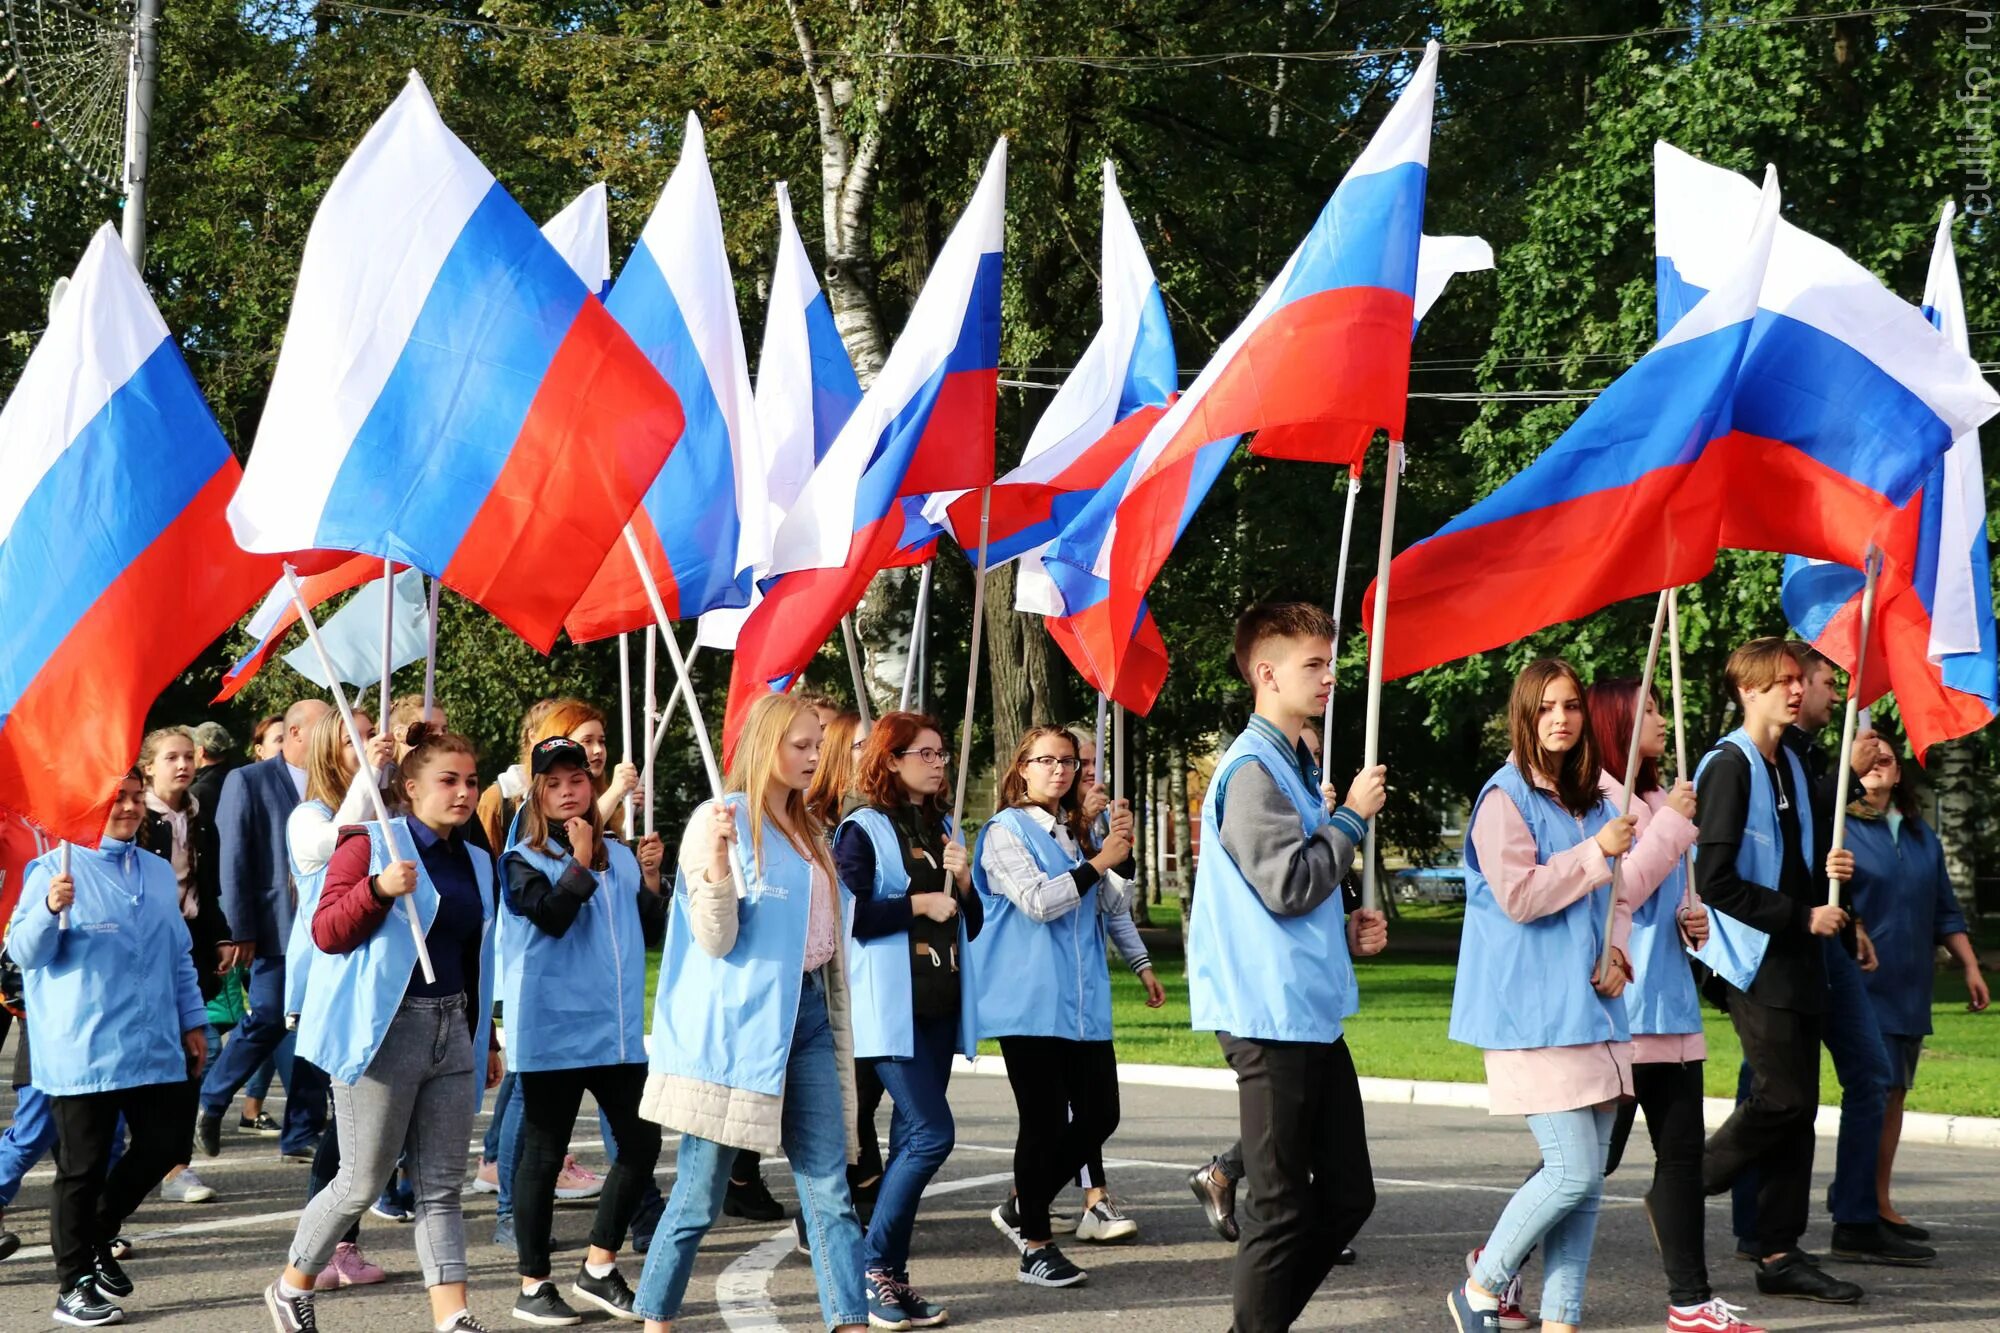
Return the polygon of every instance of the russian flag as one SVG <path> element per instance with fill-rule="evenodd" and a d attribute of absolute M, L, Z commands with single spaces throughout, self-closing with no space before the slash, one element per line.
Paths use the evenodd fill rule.
<path fill-rule="evenodd" d="M 239 545 L 257 553 L 366 552 L 418 567 L 488 610 L 545 652 L 680 436 L 682 415 L 674 393 L 507 192 L 447 128 L 415 73 L 335 178 L 309 233 L 283 347 L 248 467 L 228 514 Z"/>
<path fill-rule="evenodd" d="M 541 227 L 542 234 L 600 300 L 607 296 L 611 288 L 611 265 L 608 226 L 608 193 L 605 184 L 598 182 L 589 186 Z"/>
<path fill-rule="evenodd" d="M 747 505 L 762 505 L 768 530 L 775 533 L 863 396 L 855 371 L 794 220 L 787 184 L 776 185 L 780 232 L 769 294 L 754 402 L 766 462 L 762 473 L 744 478 Z M 749 607 L 713 609 L 702 616 L 696 643 L 713 648 L 734 649 L 743 625 L 762 595 L 753 585 Z M 768 566 L 754 572 L 758 578 L 768 573 Z"/>
<path fill-rule="evenodd" d="M 767 559 L 771 538 L 766 512 L 752 495 L 765 468 L 722 224 L 699 119 L 687 116 L 682 153 L 605 305 L 677 393 L 687 421 L 683 437 L 630 519 L 671 620 L 692 617 L 718 607 L 743 607 L 749 600 L 752 571 Z M 610 553 L 565 623 L 570 637 L 580 643 L 649 627 L 655 619 L 629 552 L 621 542 Z"/>
<path fill-rule="evenodd" d="M 242 553 L 230 537 L 224 510 L 242 474 L 170 334 L 112 227 L 94 237 L 0 415 L 0 623 L 8 627 L 0 657 L 0 803 L 58 838 L 97 846 L 118 783 L 138 752 L 148 708 L 189 662 L 236 621 L 278 572 L 276 560 Z"/>
<path fill-rule="evenodd" d="M 741 629 L 734 658 L 724 744 L 730 749 L 748 707 L 774 683 L 795 676 L 814 655 L 842 616 L 857 604 L 874 574 L 900 557 L 925 527 L 918 504 L 904 501 L 936 491 L 971 489 L 992 483 L 999 346 L 1006 154 L 1006 140 L 995 143 L 973 197 L 939 253 L 902 333 L 867 393 L 822 458 L 778 531 L 763 601 Z"/>
<path fill-rule="evenodd" d="M 270 589 L 244 628 L 258 642 L 228 670 L 212 703 L 221 704 L 234 697 L 263 667 L 293 626 L 299 623 L 299 610 L 286 581 L 281 577 Z M 357 556 L 327 571 L 299 579 L 300 592 L 309 608 L 315 608 L 334 596 L 360 586 L 382 575 L 382 560 L 374 556 Z"/>
<path fill-rule="evenodd" d="M 1916 500 L 1897 514 L 1891 545 L 1915 550 L 1911 578 L 1879 577 L 1876 612 L 1862 684 L 1864 705 L 1891 689 L 1919 762 L 1934 744 L 1979 730 L 2000 711 L 2000 669 L 1996 669 L 1996 631 L 1991 588 L 1983 471 L 1977 430 L 1961 433 L 1927 475 Z M 1798 633 L 1850 672 L 1855 664 L 1863 577 L 1856 568 L 1792 555 L 1786 560 L 1782 596 L 1786 616 Z M 1925 314 L 1959 352 L 1969 354 L 1969 340 L 1951 235 L 1955 206 L 1947 202 L 1939 224 L 1924 299 Z"/>
<path fill-rule="evenodd" d="M 1403 429 L 1438 52 L 1433 42 L 1403 92 L 1283 269 L 1192 385 L 1151 427 L 1120 484 L 1104 486 L 1065 526 L 1047 563 L 1073 627 L 1104 678 L 1115 679 L 1141 619 L 1141 600 L 1243 433 L 1254 430 L 1253 452 L 1274 457 L 1356 465 L 1377 428 L 1399 437 Z"/>

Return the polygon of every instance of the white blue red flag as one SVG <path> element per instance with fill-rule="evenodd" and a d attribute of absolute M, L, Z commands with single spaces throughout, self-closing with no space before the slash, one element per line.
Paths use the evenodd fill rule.
<path fill-rule="evenodd" d="M 674 389 L 686 418 L 686 432 L 632 517 L 632 527 L 646 555 L 670 620 L 693 617 L 717 607 L 743 607 L 749 600 L 752 571 L 766 559 L 771 538 L 765 510 L 753 492 L 765 469 L 722 224 L 699 119 L 689 113 L 681 156 L 605 304 Z M 652 625 L 652 611 L 627 548 L 615 547 L 565 623 L 571 638 L 583 642 Z"/>
<path fill-rule="evenodd" d="M 240 552 L 231 538 L 224 511 L 242 472 L 113 227 L 105 226 L 94 237 L 0 415 L 0 690 L 0 803 L 59 838 L 97 846 L 117 785 L 138 752 L 148 708 L 188 663 L 237 620 L 277 573 L 277 561 Z"/>
<path fill-rule="evenodd" d="M 1861 683 L 1861 702 L 1867 705 L 1890 690 L 1919 762 L 1934 744 L 1979 730 L 2000 711 L 2000 671 L 1996 671 L 1996 643 L 1980 442 L 1976 428 L 1960 434 L 1926 476 L 1916 500 L 1898 513 L 1885 545 L 1915 552 L 1908 579 L 1891 576 L 1887 566 L 1878 581 L 1876 613 Z M 1781 598 L 1793 629 L 1844 668 L 1853 671 L 1863 577 L 1857 568 L 1793 555 L 1787 559 Z M 1947 202 L 1938 227 L 1924 298 L 1924 312 L 1955 349 L 1969 354 L 1969 339 L 1951 234 L 1955 206 Z"/>
<path fill-rule="evenodd" d="M 608 226 L 608 202 L 606 185 L 599 181 L 589 186 L 561 211 L 541 226 L 542 234 L 569 263 L 593 294 L 603 299 L 611 289 L 611 265 Z"/>
<path fill-rule="evenodd" d="M 253 648 L 236 662 L 222 678 L 221 687 L 212 703 L 222 703 L 234 697 L 264 666 L 292 628 L 299 623 L 300 614 L 288 581 L 280 576 L 243 628 L 257 640 Z M 352 557 L 331 569 L 299 578 L 299 592 L 309 609 L 316 608 L 330 598 L 382 576 L 382 559 L 366 555 Z"/>
<path fill-rule="evenodd" d="M 309 233 L 283 346 L 252 454 L 228 517 L 240 546 L 259 553 L 367 552 L 422 569 L 495 615 L 544 652 L 679 438 L 683 418 L 673 392 L 517 204 L 444 124 L 415 74 L 334 179 Z M 339 563 L 323 554 L 307 571 Z"/>
<path fill-rule="evenodd" d="M 384 596 L 392 596 L 387 661 L 392 671 L 425 658 L 429 642 L 427 593 L 423 574 L 408 568 L 387 579 L 381 577 L 378 563 L 378 577 L 360 587 L 335 614 L 318 622 L 321 643 L 333 660 L 336 676 L 348 686 L 365 686 L 379 683 L 384 665 Z M 326 690 L 331 683 L 314 647 L 304 643 L 287 654 L 284 662 L 301 676 Z"/>
<path fill-rule="evenodd" d="M 1005 139 L 995 144 L 974 194 L 939 254 L 899 338 L 866 394 L 821 460 L 778 531 L 763 601 L 741 629 L 733 664 L 725 744 L 730 747 L 750 704 L 776 682 L 792 678 L 813 657 L 842 616 L 857 604 L 874 574 L 911 552 L 910 534 L 926 530 L 915 496 L 980 487 L 992 482 L 1000 332 L 1006 155 Z"/>

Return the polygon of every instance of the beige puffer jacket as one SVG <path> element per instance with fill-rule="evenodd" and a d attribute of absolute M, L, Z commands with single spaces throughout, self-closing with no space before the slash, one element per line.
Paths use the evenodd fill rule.
<path fill-rule="evenodd" d="M 765 1154 L 781 1152 L 782 1098 L 684 1076 L 650 1073 L 639 1113 L 666 1129 Z M 682 838 L 678 862 L 690 892 L 675 901 L 674 910 L 687 912 L 687 925 L 697 946 L 714 958 L 726 957 L 736 945 L 739 907 L 731 881 L 713 885 L 707 878 L 707 848 L 693 831 L 708 826 L 708 802 L 696 809 Z M 846 971 L 845 926 L 843 921 L 841 947 L 837 947 L 828 966 L 827 1006 L 840 1082 L 849 1163 L 860 1160 L 850 994 Z"/>

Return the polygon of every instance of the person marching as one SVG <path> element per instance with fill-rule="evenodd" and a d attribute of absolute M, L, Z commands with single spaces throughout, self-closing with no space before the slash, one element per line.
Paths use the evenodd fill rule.
<path fill-rule="evenodd" d="M 953 1149 L 956 1128 L 946 1094 L 954 1051 L 970 1058 L 976 1051 L 970 1011 L 961 990 L 961 959 L 984 923 L 981 902 L 972 885 L 969 859 L 947 813 L 948 752 L 935 719 L 898 710 L 876 720 L 860 759 L 855 785 L 865 803 L 837 827 L 834 840 L 835 867 L 851 903 L 852 941 L 846 946 L 854 1007 L 854 1042 L 857 1070 L 869 1068 L 894 1102 L 889 1154 L 863 1244 L 871 1325 L 880 1329 L 930 1328 L 947 1322 L 947 1309 L 924 1299 L 911 1287 L 907 1265 L 919 1197 Z"/>
<path fill-rule="evenodd" d="M 1706 1267 L 1702 1187 L 1704 1039 L 1699 996 L 1685 952 L 1705 942 L 1708 932 L 1707 910 L 1687 897 L 1687 856 L 1697 837 L 1694 784 L 1683 776 L 1670 790 L 1662 785 L 1658 767 L 1666 746 L 1665 724 L 1655 696 L 1649 691 L 1639 735 L 1639 761 L 1632 808 L 1635 840 L 1622 868 L 1622 896 L 1633 908 L 1628 948 L 1635 972 L 1622 997 L 1633 1045 L 1633 1099 L 1619 1102 L 1604 1175 L 1612 1175 L 1620 1162 L 1638 1110 L 1643 1108 L 1654 1155 L 1653 1183 L 1642 1200 L 1660 1250 L 1669 1288 L 1668 1333 L 1764 1333 L 1761 1328 L 1737 1317 L 1741 1309 L 1714 1296 Z M 1585 693 L 1586 710 L 1603 767 L 1598 789 L 1606 800 L 1616 802 L 1621 797 L 1640 681 L 1627 678 L 1594 683 Z"/>
<path fill-rule="evenodd" d="M 206 1051 L 206 1012 L 190 954 L 191 942 L 172 865 L 134 843 L 146 812 L 143 781 L 136 768 L 119 782 L 98 848 L 75 847 L 46 854 L 30 863 L 7 935 L 8 952 L 22 971 L 27 1025 L 33 1048 L 33 1084 L 47 1096 L 57 1136 L 50 1232 L 59 1285 L 52 1318 L 71 1327 L 94 1327 L 123 1321 L 115 1300 L 131 1296 L 134 1286 L 110 1250 L 120 1228 L 184 1149 Z M 121 1115 L 132 1133 L 130 1145 L 114 1167 L 109 1163 Z"/>
<path fill-rule="evenodd" d="M 1449 1032 L 1450 1039 L 1483 1049 L 1492 1115 L 1523 1115 L 1541 1150 L 1542 1166 L 1510 1199 L 1485 1243 L 1468 1256 L 1469 1277 L 1446 1297 L 1447 1309 L 1460 1333 L 1500 1328 L 1499 1304 L 1532 1248 L 1543 1247 L 1542 1328 L 1549 1333 L 1574 1333 L 1581 1316 L 1616 1102 L 1633 1094 L 1632 1049 L 1622 992 L 1633 974 L 1626 948 L 1632 918 L 1628 899 L 1611 902 L 1612 860 L 1632 848 L 1635 817 L 1619 815 L 1600 789 L 1602 768 L 1580 681 L 1567 662 L 1544 658 L 1527 665 L 1515 682 L 1508 706 L 1509 756 L 1476 797 L 1465 852 L 1467 899 Z M 1598 964 L 1608 918 L 1612 944 L 1609 966 L 1601 975 Z"/>
<path fill-rule="evenodd" d="M 742 726 L 722 799 L 698 806 L 683 835 L 653 1017 L 651 1066 L 641 1114 L 680 1135 L 675 1183 L 633 1299 L 649 1333 L 662 1333 L 680 1311 L 700 1243 L 719 1215 L 738 1149 L 785 1153 L 797 1185 L 824 1322 L 830 1328 L 855 1331 L 868 1323 L 859 1229 L 844 1169 L 858 1155 L 850 998 L 835 875 L 822 831 L 804 799 L 821 756 L 822 726 L 811 708 L 795 696 L 773 693 L 756 700 Z"/>
<path fill-rule="evenodd" d="M 1241 1140 L 1249 1188 L 1232 1275 L 1234 1327 L 1240 1333 L 1287 1329 L 1296 1321 L 1373 1209 L 1375 1198 L 1359 1085 L 1341 1024 L 1359 1008 L 1351 955 L 1374 955 L 1387 945 L 1387 921 L 1379 911 L 1345 913 L 1340 884 L 1385 797 L 1386 770 L 1379 765 L 1356 776 L 1343 805 L 1335 809 L 1301 740 L 1304 722 L 1322 713 L 1333 679 L 1331 616 L 1305 602 L 1254 606 L 1236 624 L 1233 662 L 1253 693 L 1253 716 L 1225 753 L 1205 794 L 1187 960 L 1193 1028 L 1214 1033 L 1237 1078 Z"/>
<path fill-rule="evenodd" d="M 338 1243 L 404 1158 L 415 1185 L 415 1244 L 437 1333 L 484 1333 L 485 1327 L 466 1307 L 466 1251 L 461 1204 L 465 1152 L 481 1088 L 498 1084 L 504 1062 L 491 1034 L 493 862 L 465 836 L 478 796 L 476 752 L 458 735 L 426 733 L 402 757 L 397 774 L 410 814 L 395 818 L 393 832 L 376 823 L 342 829 L 313 916 L 314 961 L 299 1023 L 298 1055 L 327 1073 L 344 1153 L 337 1176 L 305 1206 L 287 1265 L 263 1294 L 278 1333 L 315 1329 L 314 1284 Z M 404 913 L 403 900 L 415 903 L 436 979 L 424 982 Z"/>
<path fill-rule="evenodd" d="M 505 889 L 496 945 L 506 979 L 507 1062 L 523 1101 L 520 1155 L 513 1187 L 521 1292 L 512 1314 L 524 1322 L 555 1326 L 582 1322 L 550 1280 L 550 1228 L 554 1194 L 583 1095 L 587 1090 L 611 1121 L 617 1152 L 597 1201 L 588 1252 L 570 1290 L 575 1297 L 617 1318 L 632 1318 L 632 1294 L 615 1263 L 659 1156 L 660 1130 L 638 1114 L 647 1076 L 644 1037 L 646 957 L 642 916 L 662 914 L 659 836 L 647 834 L 637 853 L 607 838 L 586 745 L 566 736 L 551 736 L 533 747 L 529 788 L 501 867 Z"/>
<path fill-rule="evenodd" d="M 1894 1162 L 1899 1145 L 1907 1091 L 1912 1088 L 1924 1040 L 1932 1030 L 1931 1010 L 1936 971 L 1936 948 L 1943 947 L 1962 970 L 1971 1012 L 1981 1012 L 1990 1005 L 1990 992 L 1969 939 L 1966 921 L 1952 888 L 1940 842 L 1922 818 L 1911 780 L 1894 752 L 1885 743 L 1862 778 L 1863 797 L 1850 807 L 1847 835 L 1855 863 L 1850 892 L 1855 914 L 1869 921 L 1878 967 L 1864 978 L 1890 1057 L 1892 1080 L 1877 1161 L 1877 1209 L 1883 1226 L 1903 1240 L 1919 1242 L 1929 1239 L 1928 1231 L 1911 1223 L 1892 1205 L 1891 1190 Z"/>
<path fill-rule="evenodd" d="M 972 877 L 981 897 L 986 927 L 968 949 L 965 973 L 978 1038 L 999 1038 L 1019 1116 L 1012 1194 L 990 1214 L 994 1224 L 1021 1252 L 1017 1280 L 1028 1285 L 1068 1288 L 1088 1278 L 1051 1243 L 1050 1202 L 1116 1129 L 1119 1113 L 1107 959 L 1107 917 L 1128 910 L 1131 884 L 1114 870 L 1132 853 L 1132 818 L 1128 804 L 1114 801 L 1106 841 L 1086 859 L 1089 838 L 1076 780 L 1081 764 L 1075 740 L 1062 726 L 1041 725 L 1026 731 L 1001 779 L 998 812 L 981 831 Z"/>

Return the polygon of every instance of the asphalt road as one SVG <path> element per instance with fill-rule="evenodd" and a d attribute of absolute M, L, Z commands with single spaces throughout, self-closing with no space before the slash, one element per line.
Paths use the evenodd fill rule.
<path fill-rule="evenodd" d="M 1016 1283 L 1014 1254 L 985 1216 L 1004 1191 L 1013 1131 L 1013 1106 L 1003 1079 L 974 1075 L 954 1081 L 960 1140 L 919 1220 L 912 1274 L 925 1294 L 950 1306 L 954 1323 L 1003 1330 L 1220 1330 L 1227 1327 L 1229 1248 L 1211 1234 L 1184 1183 L 1187 1170 L 1234 1135 L 1234 1098 L 1224 1093 L 1126 1086 L 1122 1127 L 1111 1145 L 1112 1188 L 1143 1230 L 1134 1244 L 1067 1247 L 1092 1276 L 1086 1287 L 1050 1292 Z M 1299 1328 L 1443 1330 L 1443 1293 L 1534 1160 L 1532 1140 L 1519 1122 L 1474 1111 L 1371 1106 L 1370 1146 L 1380 1195 L 1376 1214 L 1358 1241 L 1359 1265 L 1335 1270 Z M 202 1206 L 149 1202 L 126 1228 L 138 1247 L 126 1265 L 138 1289 L 125 1303 L 131 1324 L 190 1333 L 260 1333 L 270 1327 L 259 1294 L 280 1265 L 302 1197 L 307 1168 L 277 1161 L 274 1141 L 225 1133 L 223 1157 L 196 1165 L 221 1196 Z M 1837 1268 L 1869 1290 L 1861 1306 L 1844 1309 L 1758 1299 L 1749 1268 L 1732 1257 L 1723 1203 L 1710 1206 L 1710 1265 L 1718 1289 L 1772 1329 L 2000 1330 L 2000 1154 L 1975 1149 L 1907 1148 L 1899 1165 L 1901 1207 L 1936 1230 L 1942 1257 L 1933 1269 Z M 775 1226 L 728 1223 L 710 1234 L 679 1327 L 690 1332 L 815 1329 L 819 1318 L 808 1266 Z M 1651 1170 L 1642 1133 L 1608 1186 L 1584 1321 L 1592 1330 L 1658 1330 L 1664 1326 L 1664 1284 L 1637 1199 Z M 319 1305 L 321 1327 L 336 1333 L 429 1328 L 409 1229 L 366 1217 L 362 1248 L 391 1272 L 388 1283 L 324 1296 Z M 47 1248 L 48 1164 L 34 1171 L 6 1220 L 24 1238 L 24 1250 L 0 1267 L 0 1333 L 48 1327 L 54 1279 Z M 513 1255 L 492 1246 L 493 1198 L 468 1195 L 474 1310 L 497 1328 L 512 1327 Z M 558 1272 L 579 1261 L 590 1221 L 587 1205 L 557 1211 Z M 594 1112 L 578 1122 L 579 1156 L 601 1163 Z M 766 1171 L 782 1201 L 793 1196 L 781 1162 Z M 1824 1249 L 1829 1224 L 1819 1215 L 1807 1246 Z M 1820 1186 L 1831 1168 L 1831 1143 L 1820 1141 Z M 1528 1307 L 1535 1308 L 1537 1273 L 1529 1272 Z M 636 1284 L 639 1262 L 627 1259 L 627 1277 Z"/>

